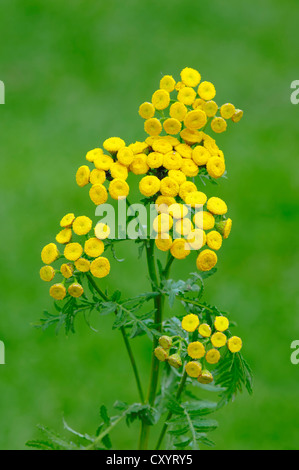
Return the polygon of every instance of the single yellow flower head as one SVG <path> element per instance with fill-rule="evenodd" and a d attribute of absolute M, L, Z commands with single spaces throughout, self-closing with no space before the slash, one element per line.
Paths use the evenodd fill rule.
<path fill-rule="evenodd" d="M 119 162 L 115 162 L 111 165 L 110 170 L 110 171 L 112 178 L 117 179 L 126 180 L 128 177 L 128 171 L 127 167 Z"/>
<path fill-rule="evenodd" d="M 175 149 L 183 158 L 187 158 L 191 159 L 192 157 L 192 149 L 188 144 L 184 144 L 180 143 L 175 148 Z"/>
<path fill-rule="evenodd" d="M 179 186 L 185 182 L 186 180 L 186 175 L 180 170 L 178 170 L 172 169 L 168 171 L 168 176 L 173 179 L 177 182 Z"/>
<path fill-rule="evenodd" d="M 168 351 L 167 351 L 162 347 L 159 346 L 155 348 L 154 352 L 155 356 L 159 361 L 163 362 L 167 359 L 169 355 Z"/>
<path fill-rule="evenodd" d="M 206 243 L 206 235 L 204 231 L 200 229 L 193 229 L 189 234 L 187 238 L 188 244 L 191 250 L 200 250 Z"/>
<path fill-rule="evenodd" d="M 62 218 L 60 222 L 60 226 L 64 228 L 68 228 L 72 226 L 72 224 L 75 219 L 75 215 L 72 213 L 68 213 L 70 214 L 67 214 Z"/>
<path fill-rule="evenodd" d="M 221 106 L 220 111 L 221 116 L 225 119 L 231 119 L 234 115 L 236 110 L 234 105 L 230 103 L 228 103 Z"/>
<path fill-rule="evenodd" d="M 204 110 L 205 102 L 206 104 L 205 100 L 201 99 L 202 98 L 198 98 L 193 102 L 192 107 L 194 109 L 199 109 Z"/>
<path fill-rule="evenodd" d="M 40 270 L 40 277 L 42 280 L 47 282 L 52 281 L 55 275 L 55 271 L 53 267 L 51 266 L 43 266 Z"/>
<path fill-rule="evenodd" d="M 95 149 L 89 151 L 86 155 L 86 160 L 90 162 L 94 162 L 94 159 L 98 156 L 102 154 L 103 154 L 103 150 L 99 148 L 95 148 Z"/>
<path fill-rule="evenodd" d="M 173 355 L 169 356 L 167 360 L 168 360 L 169 365 L 177 369 L 178 369 L 182 366 L 182 362 L 181 358 L 179 354 L 171 354 Z"/>
<path fill-rule="evenodd" d="M 142 118 L 147 119 L 152 118 L 155 114 L 155 108 L 152 103 L 148 102 L 145 102 L 141 104 L 139 108 L 139 114 Z"/>
<path fill-rule="evenodd" d="M 194 359 L 199 359 L 205 356 L 205 349 L 204 345 L 200 342 L 198 341 L 196 341 L 189 344 L 187 350 L 189 356 Z"/>
<path fill-rule="evenodd" d="M 200 84 L 198 88 L 198 94 L 200 97 L 201 98 L 207 101 L 213 100 L 216 94 L 216 91 L 214 86 L 211 82 L 205 81 L 201 83 Z"/>
<path fill-rule="evenodd" d="M 94 204 L 99 205 L 106 203 L 106 202 L 108 198 L 108 194 L 106 189 L 104 185 L 100 184 L 95 184 L 90 188 L 89 195 L 91 200 Z"/>
<path fill-rule="evenodd" d="M 196 261 L 197 268 L 201 271 L 208 271 L 212 269 L 217 263 L 217 257 L 216 253 L 208 249 L 207 249 L 205 250 L 204 250 L 200 253 L 199 254 Z"/>
<path fill-rule="evenodd" d="M 135 155 L 132 163 L 130 166 L 130 170 L 136 175 L 146 174 L 148 172 L 149 168 L 148 164 L 147 163 L 147 155 L 145 154 L 138 154 L 136 155 Z"/>
<path fill-rule="evenodd" d="M 56 284 L 52 285 L 49 292 L 51 297 L 52 297 L 56 300 L 62 300 L 65 298 L 66 294 L 66 290 L 63 284 L 57 283 L 59 284 Z"/>
<path fill-rule="evenodd" d="M 151 136 L 157 136 L 161 133 L 162 129 L 162 125 L 160 121 L 156 118 L 150 118 L 146 120 L 144 124 L 144 128 L 145 132 Z"/>
<path fill-rule="evenodd" d="M 155 91 L 153 95 L 152 96 L 152 103 L 155 108 L 155 109 L 160 110 L 166 109 L 169 105 L 170 101 L 170 97 L 169 93 L 165 90 L 164 89 L 160 89 L 156 91 Z"/>
<path fill-rule="evenodd" d="M 74 268 L 73 264 L 69 263 L 65 263 L 61 265 L 60 270 L 61 274 L 67 279 L 71 278 L 73 276 Z"/>
<path fill-rule="evenodd" d="M 97 156 L 94 161 L 94 166 L 95 164 L 96 169 L 107 171 L 109 170 L 114 161 L 111 156 L 106 155 L 102 154 L 102 155 Z"/>
<path fill-rule="evenodd" d="M 208 172 L 211 177 L 216 179 L 221 177 L 224 174 L 225 170 L 225 166 L 224 159 L 221 158 L 217 156 L 212 156 L 207 162 L 206 167 Z"/>
<path fill-rule="evenodd" d="M 201 109 L 197 109 L 195 110 L 189 111 L 185 117 L 184 122 L 184 123 L 186 127 L 193 130 L 197 130 L 205 126 L 207 122 L 207 117 L 204 111 L 200 110 Z"/>
<path fill-rule="evenodd" d="M 82 286 L 78 283 L 74 283 L 70 285 L 68 289 L 68 292 L 71 296 L 76 298 L 81 297 L 84 291 Z"/>
<path fill-rule="evenodd" d="M 182 162 L 182 158 L 179 153 L 175 151 L 171 151 L 164 155 L 163 161 L 163 165 L 166 169 L 171 170 L 178 170 L 181 168 Z"/>
<path fill-rule="evenodd" d="M 195 361 L 189 361 L 185 366 L 186 373 L 191 377 L 194 378 L 198 378 L 202 370 L 202 368 L 201 364 Z"/>
<path fill-rule="evenodd" d="M 203 108 L 203 109 L 208 117 L 214 117 L 216 114 L 218 110 L 218 106 L 216 102 L 214 101 L 208 101 L 204 103 Z"/>
<path fill-rule="evenodd" d="M 94 277 L 101 278 L 105 277 L 109 274 L 110 270 L 110 263 L 108 259 L 104 257 L 99 257 L 94 260 L 91 263 L 90 267 L 90 271 Z"/>
<path fill-rule="evenodd" d="M 184 236 L 184 237 L 188 236 L 193 229 L 194 228 L 192 222 L 187 218 L 182 218 L 184 219 L 177 220 L 175 224 L 175 231 L 179 234 Z"/>
<path fill-rule="evenodd" d="M 141 193 L 142 194 L 147 197 L 150 197 L 157 193 L 160 189 L 160 179 L 155 176 L 146 176 L 141 179 L 141 180 L 139 184 L 139 189 Z"/>
<path fill-rule="evenodd" d="M 171 228 L 172 228 L 173 224 L 173 220 L 171 216 L 170 215 L 165 213 L 161 213 L 154 219 L 153 224 L 153 229 L 158 233 L 168 233 Z"/>
<path fill-rule="evenodd" d="M 171 75 L 165 75 L 160 81 L 160 88 L 170 93 L 171 92 L 175 89 L 175 85 L 176 83 L 174 79 Z"/>
<path fill-rule="evenodd" d="M 216 364 L 219 362 L 221 355 L 220 357 L 220 352 L 216 349 L 210 349 L 207 353 L 205 358 L 207 362 L 207 363 L 212 364 Z"/>
<path fill-rule="evenodd" d="M 53 243 L 49 243 L 51 244 L 47 244 L 42 250 L 41 254 L 41 258 L 44 264 L 52 264 L 59 256 L 59 252 L 57 246 Z"/>
<path fill-rule="evenodd" d="M 208 324 L 204 323 L 200 325 L 198 329 L 199 334 L 203 337 L 206 338 L 210 337 L 212 332 L 211 328 Z"/>
<path fill-rule="evenodd" d="M 234 114 L 232 118 L 232 121 L 235 123 L 237 123 L 242 119 L 243 115 L 243 111 L 239 109 L 236 109 Z"/>
<path fill-rule="evenodd" d="M 123 199 L 127 197 L 130 189 L 128 183 L 122 179 L 118 178 L 117 178 L 113 180 L 112 180 L 109 185 L 109 193 L 112 198 L 116 200 L 121 199 Z"/>
<path fill-rule="evenodd" d="M 89 183 L 90 174 L 90 170 L 88 166 L 86 165 L 84 165 L 78 168 L 76 175 L 76 181 L 78 185 L 78 186 L 83 187 Z"/>
<path fill-rule="evenodd" d="M 185 331 L 190 332 L 194 332 L 198 326 L 199 324 L 199 319 L 197 315 L 193 314 L 187 314 L 182 320 L 182 327 Z"/>
<path fill-rule="evenodd" d="M 189 245 L 185 239 L 175 239 L 171 247 L 170 251 L 173 257 L 177 259 L 185 259 L 190 253 Z"/>
<path fill-rule="evenodd" d="M 62 230 L 56 235 L 56 241 L 61 244 L 65 244 L 70 242 L 72 238 L 72 231 L 70 228 L 66 228 Z"/>
<path fill-rule="evenodd" d="M 159 137 L 162 138 L 164 140 L 165 140 L 171 144 L 173 148 L 174 147 L 177 146 L 180 142 L 177 137 L 175 137 L 172 135 L 166 135 Z"/>
<path fill-rule="evenodd" d="M 181 171 L 188 177 L 196 177 L 199 171 L 198 167 L 194 162 L 192 159 L 183 159 L 183 161 L 181 167 Z"/>
<path fill-rule="evenodd" d="M 75 266 L 78 271 L 83 272 L 88 272 L 90 269 L 90 261 L 84 258 L 80 258 L 76 261 L 75 262 Z"/>
<path fill-rule="evenodd" d="M 109 138 L 104 141 L 103 146 L 108 152 L 112 154 L 116 154 L 123 146 L 124 148 L 126 144 L 125 144 L 124 140 L 118 137 L 112 137 L 110 138 Z"/>
<path fill-rule="evenodd" d="M 131 144 L 126 148 L 128 148 L 132 151 L 134 155 L 142 153 L 148 149 L 148 143 L 146 142 L 135 141 L 137 142 Z"/>
<path fill-rule="evenodd" d="M 214 333 L 211 337 L 211 342 L 215 348 L 220 348 L 226 345 L 227 341 L 227 339 L 226 335 L 221 332 L 216 332 L 218 333 Z"/>
<path fill-rule="evenodd" d="M 160 191 L 163 196 L 175 197 L 178 194 L 179 190 L 179 186 L 176 180 L 171 178 L 169 176 L 164 178 L 161 181 Z"/>
<path fill-rule="evenodd" d="M 214 231 L 209 232 L 206 236 L 206 242 L 209 247 L 210 248 L 216 251 L 220 249 L 222 245 L 222 237 L 220 233 L 214 230 Z"/>
<path fill-rule="evenodd" d="M 192 68 L 186 67 L 181 72 L 181 79 L 184 84 L 188 87 L 196 87 L 199 83 L 201 79 L 201 77 L 200 73 L 196 70 Z"/>
<path fill-rule="evenodd" d="M 227 330 L 229 327 L 229 321 L 226 317 L 222 316 L 218 316 L 215 318 L 214 325 L 217 331 L 223 332 Z"/>
<path fill-rule="evenodd" d="M 104 251 L 104 244 L 102 240 L 98 238 L 94 237 L 87 239 L 84 246 L 84 250 L 86 254 L 90 257 L 95 258 L 100 256 Z"/>
<path fill-rule="evenodd" d="M 94 169 L 93 169 L 90 175 L 90 183 L 93 185 L 99 184 L 103 184 L 105 182 L 106 178 L 106 174 L 104 170 Z"/>
<path fill-rule="evenodd" d="M 206 203 L 207 199 L 207 197 L 205 193 L 199 191 L 195 191 L 188 194 L 187 193 L 185 200 L 186 204 L 191 205 L 191 207 L 202 206 Z"/>
<path fill-rule="evenodd" d="M 185 201 L 186 198 L 188 194 L 198 190 L 197 189 L 196 185 L 193 182 L 189 181 L 184 182 L 179 188 L 179 196 Z"/>
<path fill-rule="evenodd" d="M 195 163 L 199 166 L 201 166 L 206 165 L 206 164 L 211 156 L 210 152 L 203 146 L 201 145 L 199 145 L 195 147 L 192 152 L 192 158 Z"/>
<path fill-rule="evenodd" d="M 170 117 L 179 121 L 183 121 L 188 111 L 187 107 L 182 103 L 180 102 L 174 102 L 170 107 L 169 113 Z"/>
<path fill-rule="evenodd" d="M 159 342 L 160 346 L 166 350 L 170 349 L 172 345 L 172 338 L 166 335 L 164 335 L 159 338 Z"/>
<path fill-rule="evenodd" d="M 94 230 L 96 238 L 100 240 L 103 240 L 108 238 L 110 234 L 110 229 L 108 225 L 101 222 L 98 222 Z"/>
<path fill-rule="evenodd" d="M 81 216 L 76 218 L 73 224 L 73 230 L 75 234 L 80 235 L 86 235 L 91 230 L 92 226 L 92 220 L 89 218 L 85 216 Z"/>
<path fill-rule="evenodd" d="M 229 237 L 231 231 L 232 225 L 232 221 L 229 217 L 229 219 L 216 223 L 215 227 L 217 231 L 219 231 L 225 240 L 226 239 Z"/>
<path fill-rule="evenodd" d="M 211 197 L 207 202 L 207 208 L 210 213 L 217 215 L 223 215 L 227 213 L 227 206 L 225 202 L 221 199 L 217 197 Z"/>
<path fill-rule="evenodd" d="M 209 383 L 213 382 L 213 377 L 212 373 L 207 370 L 203 370 L 201 374 L 198 378 L 198 382 L 200 382 L 202 384 L 211 384 Z"/>
<path fill-rule="evenodd" d="M 225 132 L 227 128 L 227 124 L 225 120 L 221 117 L 216 117 L 212 120 L 211 125 L 211 127 L 214 132 L 216 133 L 220 133 Z"/>
<path fill-rule="evenodd" d="M 202 131 L 195 130 L 186 128 L 184 128 L 180 133 L 181 138 L 188 144 L 192 145 L 201 142 L 203 138 L 203 134 Z"/>
<path fill-rule="evenodd" d="M 180 82 L 177 82 L 175 86 L 175 90 L 178 91 L 185 87 L 186 86 L 182 81 L 178 81 Z"/>
<path fill-rule="evenodd" d="M 228 341 L 228 346 L 229 350 L 233 353 L 235 353 L 239 352 L 242 348 L 242 342 L 241 338 L 240 338 L 236 336 L 232 336 Z"/>
<path fill-rule="evenodd" d="M 158 152 L 163 154 L 167 154 L 167 153 L 172 151 L 173 149 L 172 145 L 167 140 L 163 139 L 158 139 L 154 141 L 152 147 L 155 152 Z"/>
<path fill-rule="evenodd" d="M 147 164 L 149 168 L 155 169 L 161 167 L 163 164 L 163 154 L 158 152 L 153 152 L 149 153 L 146 159 Z"/>
<path fill-rule="evenodd" d="M 83 248 L 82 247 L 79 243 L 75 242 L 76 243 L 71 243 L 67 244 L 64 250 L 64 254 L 65 258 L 71 261 L 75 261 L 79 259 L 81 256 L 83 252 Z"/>
<path fill-rule="evenodd" d="M 177 135 L 181 130 L 181 128 L 182 126 L 180 121 L 174 118 L 169 118 L 164 121 L 163 126 L 166 133 L 172 135 Z"/>
<path fill-rule="evenodd" d="M 169 250 L 171 248 L 172 244 L 172 237 L 167 233 L 162 233 L 158 234 L 155 240 L 155 243 L 157 247 L 159 250 L 164 252 Z"/>
<path fill-rule="evenodd" d="M 184 88 L 181 88 L 178 92 L 177 98 L 178 100 L 179 101 L 186 105 L 192 105 L 195 100 L 196 96 L 196 93 L 194 89 L 190 87 L 185 86 Z"/>
<path fill-rule="evenodd" d="M 155 202 L 155 207 L 158 213 L 169 213 L 169 207 L 174 204 L 176 204 L 174 197 L 170 197 L 161 195 L 161 196 L 158 197 Z"/>
<path fill-rule="evenodd" d="M 187 216 L 188 212 L 188 208 L 186 205 L 177 203 L 175 203 L 170 206 L 169 207 L 169 214 L 175 219 L 182 219 Z"/>

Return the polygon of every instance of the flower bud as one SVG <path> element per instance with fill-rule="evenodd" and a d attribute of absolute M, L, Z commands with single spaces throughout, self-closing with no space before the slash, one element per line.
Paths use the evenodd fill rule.
<path fill-rule="evenodd" d="M 180 355 L 176 353 L 177 354 L 172 354 L 172 355 L 168 357 L 168 363 L 173 367 L 177 368 L 177 369 L 181 367 L 182 365 L 182 361 Z"/>
<path fill-rule="evenodd" d="M 208 384 L 212 382 L 213 382 L 213 375 L 206 369 L 202 371 L 202 372 L 198 378 L 198 382 L 200 382 L 202 384 Z"/>
<path fill-rule="evenodd" d="M 163 348 L 159 346 L 160 347 L 155 348 L 154 353 L 156 357 L 159 361 L 164 362 L 168 357 L 168 352 L 163 349 Z"/>
<path fill-rule="evenodd" d="M 172 338 L 168 336 L 164 335 L 159 338 L 159 342 L 160 346 L 166 350 L 170 349 L 172 345 Z"/>

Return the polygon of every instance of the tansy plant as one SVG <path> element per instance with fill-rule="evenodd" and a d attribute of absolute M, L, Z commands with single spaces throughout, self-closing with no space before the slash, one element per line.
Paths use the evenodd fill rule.
<path fill-rule="evenodd" d="M 87 163 L 79 168 L 76 174 L 76 182 L 81 188 L 90 184 L 89 197 L 98 209 L 111 199 L 129 204 L 130 182 L 137 177 L 143 206 L 154 205 L 156 212 L 149 231 L 140 222 L 134 242 L 138 244 L 138 254 L 146 258 L 150 283 L 150 290 L 126 299 L 120 291 L 108 292 L 104 279 L 110 272 L 109 253 L 115 257 L 115 244 L 127 237 L 116 238 L 114 228 L 102 219 L 95 224 L 89 217 L 69 213 L 62 218 L 56 240 L 43 247 L 41 256 L 44 264 L 40 271 L 41 279 L 51 284 L 49 293 L 55 300 L 56 313 L 45 312 L 45 317 L 36 325 L 45 328 L 55 324 L 57 330 L 64 325 L 66 333 L 73 331 L 76 317 L 83 314 L 88 324 L 90 313 L 114 316 L 113 334 L 121 333 L 135 379 L 139 398 L 137 403 L 129 404 L 118 401 L 114 406 L 115 414 L 110 416 L 105 405 L 100 408 L 101 422 L 94 436 L 78 433 L 65 424 L 66 429 L 75 435 L 72 441 L 66 440 L 46 428 L 41 428 L 47 437 L 40 441 L 30 441 L 28 445 L 44 449 L 97 449 L 112 448 L 110 436 L 114 427 L 123 419 L 129 424 L 135 420 L 140 420 L 139 449 L 148 449 L 151 429 L 157 427 L 153 433 L 156 437 L 155 448 L 197 449 L 199 445 L 212 445 L 207 434 L 218 426 L 215 420 L 206 417 L 233 399 L 244 386 L 251 393 L 251 373 L 240 352 L 242 345 L 241 339 L 230 332 L 234 324 L 219 308 L 202 301 L 205 278 L 215 273 L 219 250 L 231 231 L 232 221 L 227 216 L 227 205 L 221 198 L 205 195 L 204 187 L 226 176 L 224 155 L 208 131 L 218 134 L 227 130 L 227 125 L 239 122 L 244 113 L 229 103 L 219 106 L 214 100 L 217 91 L 212 83 L 202 80 L 199 71 L 185 67 L 178 82 L 170 75 L 163 76 L 150 101 L 140 104 L 139 114 L 144 120 L 145 140 L 127 145 L 121 138 L 113 137 L 104 141 L 103 147 L 90 150 L 86 156 Z M 133 339 L 139 336 L 153 343 L 148 390 L 144 393 L 132 347 Z M 170 269 L 179 270 L 174 260 L 187 260 L 192 251 L 196 251 L 196 269 L 187 280 L 170 280 Z M 212 401 L 206 399 L 208 392 L 220 398 Z M 128 215 L 126 224 L 132 220 Z"/>

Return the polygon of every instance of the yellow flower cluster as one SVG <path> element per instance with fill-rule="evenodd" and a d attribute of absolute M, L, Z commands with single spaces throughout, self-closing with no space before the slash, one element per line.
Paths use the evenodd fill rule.
<path fill-rule="evenodd" d="M 72 212 L 64 216 L 60 222 L 60 230 L 56 237 L 56 243 L 64 246 L 63 250 L 59 250 L 55 242 L 49 243 L 42 249 L 41 256 L 44 265 L 40 270 L 40 275 L 41 279 L 47 282 L 51 282 L 54 278 L 56 274 L 62 276 L 62 281 L 51 286 L 50 289 L 50 295 L 57 300 L 63 300 L 66 296 L 81 297 L 84 292 L 83 286 L 78 280 L 84 273 L 88 273 L 97 278 L 102 278 L 108 275 L 110 271 L 110 263 L 108 259 L 102 255 L 104 251 L 105 247 L 103 240 L 109 235 L 109 229 L 106 225 L 99 223 L 94 227 L 94 235 L 92 235 L 93 224 L 91 219 L 85 216 L 76 217 Z M 54 269 L 52 265 L 56 260 L 63 260 L 59 268 Z"/>
<path fill-rule="evenodd" d="M 182 328 L 189 333 L 193 333 L 197 331 L 199 335 L 199 340 L 193 341 L 188 344 L 187 351 L 189 360 L 185 366 L 186 373 L 191 377 L 195 378 L 201 383 L 205 384 L 213 382 L 213 374 L 206 368 L 218 363 L 221 358 L 220 349 L 226 346 L 231 353 L 236 353 L 240 351 L 242 347 L 242 340 L 236 336 L 231 336 L 228 331 L 229 325 L 229 320 L 224 316 L 216 316 L 212 325 L 205 323 L 200 324 L 199 317 L 195 314 L 187 314 L 182 321 Z"/>

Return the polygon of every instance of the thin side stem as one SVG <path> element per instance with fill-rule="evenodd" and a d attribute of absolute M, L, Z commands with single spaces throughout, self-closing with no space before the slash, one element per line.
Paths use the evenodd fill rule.
<path fill-rule="evenodd" d="M 136 362 L 130 344 L 126 331 L 124 327 L 121 327 L 120 330 L 124 340 L 125 346 L 129 356 L 134 375 L 141 402 L 142 403 L 144 403 L 144 394 L 142 388 L 141 382 L 138 371 Z M 109 300 L 107 296 L 105 294 L 99 287 L 94 280 L 90 274 L 87 274 L 89 281 L 95 289 L 103 299 L 103 300 L 107 301 Z"/>

